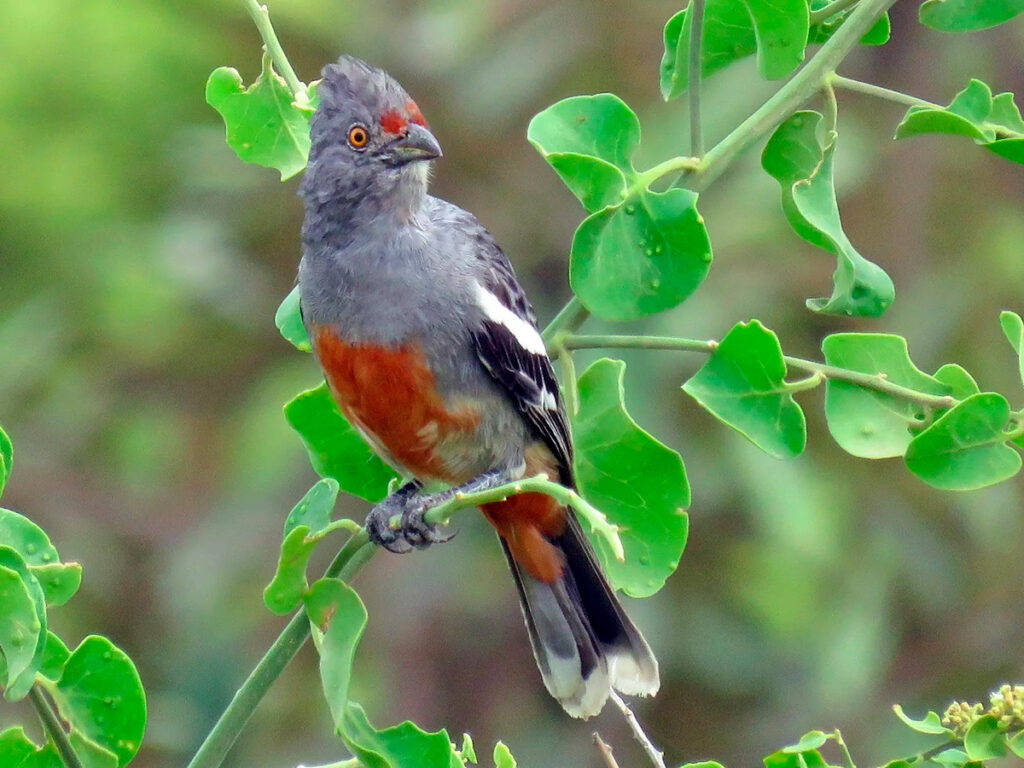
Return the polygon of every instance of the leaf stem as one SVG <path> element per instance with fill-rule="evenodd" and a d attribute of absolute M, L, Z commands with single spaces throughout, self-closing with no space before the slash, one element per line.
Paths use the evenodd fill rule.
<path fill-rule="evenodd" d="M 577 375 L 572 353 L 562 348 L 558 357 L 562 370 L 562 391 L 567 413 L 571 421 L 575 418 L 579 410 L 579 397 L 577 385 Z"/>
<path fill-rule="evenodd" d="M 700 104 L 701 94 L 702 54 L 704 10 L 704 0 L 690 0 L 690 30 L 688 54 L 688 96 L 691 148 L 691 156 L 698 159 L 703 156 L 704 151 Z"/>
<path fill-rule="evenodd" d="M 845 765 L 846 768 L 856 768 L 854 761 L 846 743 L 845 742 L 839 729 L 838 728 L 833 731 L 833 738 L 838 746 L 839 746 L 843 756 Z"/>
<path fill-rule="evenodd" d="M 797 386 L 810 388 L 810 382 L 816 377 L 820 377 L 817 381 L 826 380 L 844 381 L 920 404 L 927 407 L 947 409 L 956 406 L 960 401 L 952 396 L 941 396 L 922 392 L 888 381 L 883 373 L 871 374 L 842 368 L 823 363 L 790 356 L 783 356 L 787 366 L 811 374 L 810 378 L 793 383 Z M 613 335 L 570 335 L 561 340 L 565 349 L 632 348 L 653 349 L 710 353 L 717 349 L 719 342 L 712 340 L 705 341 L 673 337 Z"/>
<path fill-rule="evenodd" d="M 221 764 L 257 706 L 274 682 L 305 642 L 311 632 L 304 608 L 294 615 L 239 689 L 189 764 L 187 768 L 215 768 Z M 370 544 L 366 530 L 362 529 L 347 541 L 328 568 L 325 575 L 349 580 L 373 554 L 376 548 Z"/>
<path fill-rule="evenodd" d="M 265 50 L 284 79 L 292 93 L 297 104 L 304 107 L 309 105 L 308 93 L 304 84 L 299 80 L 280 43 L 270 20 L 268 8 L 255 0 L 242 0 L 246 8 L 253 20 L 264 42 Z"/>
<path fill-rule="evenodd" d="M 823 92 L 825 104 L 825 117 L 827 130 L 829 131 L 830 135 L 826 144 L 830 144 L 834 142 L 838 125 L 838 104 L 832 80 L 828 78 L 823 86 Z"/>
<path fill-rule="evenodd" d="M 28 697 L 40 719 L 46 732 L 53 742 L 66 768 L 83 768 L 83 764 L 72 746 L 59 716 L 39 685 L 35 683 L 30 690 Z"/>
<path fill-rule="evenodd" d="M 578 297 L 573 295 L 556 316 L 547 326 L 542 333 L 543 340 L 550 345 L 557 335 L 561 332 L 566 332 L 570 333 L 576 331 L 590 315 L 589 311 L 584 307 Z M 552 355 L 552 359 L 557 358 L 557 349 L 556 354 Z"/>
<path fill-rule="evenodd" d="M 809 22 L 812 26 L 823 22 L 855 5 L 860 0 L 833 0 L 833 2 L 818 10 L 810 12 L 809 18 Z"/>
<path fill-rule="evenodd" d="M 651 762 L 657 768 L 666 768 L 662 752 L 655 747 L 643 729 L 633 712 L 616 691 L 612 690 L 609 695 L 611 699 L 621 711 L 634 736 L 644 750 Z"/>
<path fill-rule="evenodd" d="M 827 81 L 833 86 L 856 92 L 911 107 L 921 107 L 939 109 L 946 109 L 943 106 L 891 89 L 832 73 Z"/>
<path fill-rule="evenodd" d="M 611 748 L 602 738 L 599 733 L 595 731 L 591 736 L 601 756 L 603 762 L 607 768 L 619 768 L 618 764 L 615 758 Z"/>
<path fill-rule="evenodd" d="M 817 92 L 839 64 L 885 10 L 894 4 L 895 0 L 861 0 L 841 26 L 801 70 L 749 117 L 717 144 L 701 159 L 699 167 L 683 179 L 684 185 L 694 191 L 702 191 L 720 175 L 739 154 L 770 131 L 782 120 Z"/>

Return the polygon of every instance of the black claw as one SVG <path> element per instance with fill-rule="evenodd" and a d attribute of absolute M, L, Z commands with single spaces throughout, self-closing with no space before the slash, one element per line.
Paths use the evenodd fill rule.
<path fill-rule="evenodd" d="M 394 515 L 402 513 L 406 499 L 405 495 L 394 494 L 378 504 L 368 513 L 365 524 L 371 542 L 386 549 L 391 552 L 398 554 L 406 553 L 412 550 L 412 546 L 406 539 L 402 531 L 397 531 L 391 528 L 389 522 Z"/>
<path fill-rule="evenodd" d="M 436 505 L 437 500 L 430 497 L 411 498 L 402 513 L 402 536 L 412 546 L 418 549 L 423 549 L 435 544 L 447 542 L 453 538 L 456 532 L 442 532 L 438 530 L 438 526 L 425 520 L 425 514 Z"/>

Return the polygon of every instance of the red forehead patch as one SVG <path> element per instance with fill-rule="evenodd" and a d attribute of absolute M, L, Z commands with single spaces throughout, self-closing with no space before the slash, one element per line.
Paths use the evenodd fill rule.
<path fill-rule="evenodd" d="M 380 125 L 385 132 L 393 134 L 401 134 L 405 132 L 408 122 L 407 118 L 397 110 L 390 109 L 383 112 L 380 117 Z"/>
<path fill-rule="evenodd" d="M 406 103 L 406 108 L 411 122 L 418 124 L 424 127 L 428 127 L 426 121 L 417 105 L 414 101 L 411 100 Z"/>

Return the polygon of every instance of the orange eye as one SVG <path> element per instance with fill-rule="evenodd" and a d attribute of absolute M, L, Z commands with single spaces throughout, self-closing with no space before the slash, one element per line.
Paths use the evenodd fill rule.
<path fill-rule="evenodd" d="M 349 129 L 348 136 L 348 142 L 351 147 L 355 149 L 360 149 L 365 148 L 369 140 L 368 132 L 364 126 L 356 124 Z"/>

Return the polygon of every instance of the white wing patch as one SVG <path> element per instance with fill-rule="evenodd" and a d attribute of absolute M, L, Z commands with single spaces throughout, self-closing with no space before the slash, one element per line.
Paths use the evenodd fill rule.
<path fill-rule="evenodd" d="M 476 301 L 488 319 L 505 327 L 512 335 L 523 349 L 533 354 L 540 355 L 546 355 L 546 349 L 542 338 L 538 331 L 529 323 L 504 306 L 498 298 L 483 286 L 476 283 Z"/>

